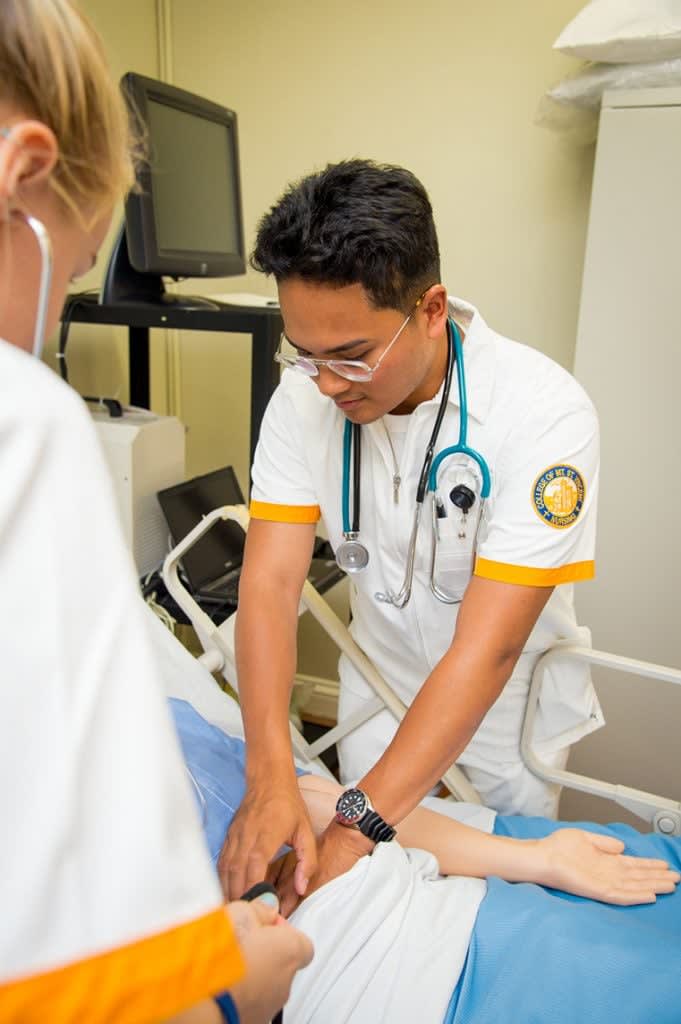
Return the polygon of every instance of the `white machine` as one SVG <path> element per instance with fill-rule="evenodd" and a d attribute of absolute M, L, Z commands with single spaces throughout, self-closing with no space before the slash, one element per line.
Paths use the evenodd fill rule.
<path fill-rule="evenodd" d="M 160 566 L 168 550 L 168 529 L 156 496 L 158 491 L 183 481 L 185 477 L 185 427 L 176 417 L 158 416 L 144 409 L 126 409 L 122 417 L 111 417 L 107 410 L 95 410 L 92 414 L 112 476 L 115 492 L 125 536 L 135 561 L 139 575 L 144 575 Z"/>

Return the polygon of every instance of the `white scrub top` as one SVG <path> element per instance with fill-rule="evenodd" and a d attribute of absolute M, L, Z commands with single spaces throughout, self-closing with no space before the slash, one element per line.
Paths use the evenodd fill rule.
<path fill-rule="evenodd" d="M 116 516 L 113 493 L 91 420 L 80 398 L 45 366 L 0 340 L 0 621 L 2 630 L 0 707 L 0 908 L 0 1019 L 4 1022 L 139 1022 L 164 1019 L 233 983 L 243 972 L 243 963 L 206 850 L 189 782 L 157 673 L 145 610 Z"/>
<path fill-rule="evenodd" d="M 459 762 L 488 769 L 496 760 L 516 757 L 527 683 L 539 655 L 559 640 L 588 642 L 588 633 L 577 626 L 573 604 L 573 583 L 593 577 L 599 461 L 599 433 L 595 409 L 574 377 L 541 353 L 496 334 L 473 307 L 459 299 L 450 299 L 450 312 L 466 334 L 463 346 L 468 406 L 468 445 L 482 454 L 491 470 L 492 488 L 479 529 L 476 556 L 473 550 L 479 500 L 469 515 L 464 538 L 458 538 L 460 515 L 447 498 L 455 483 L 468 483 L 479 494 L 481 477 L 471 461 L 457 455 L 442 462 L 437 488 L 449 510 L 437 577 L 445 590 L 462 596 L 471 574 L 494 580 L 534 586 L 557 586 L 531 633 L 511 679 L 485 721 Z M 425 502 L 418 539 L 411 601 L 403 610 L 375 600 L 376 591 L 399 590 L 404 574 L 418 479 L 441 396 L 440 392 L 404 419 L 406 432 L 400 437 L 392 415 L 362 428 L 360 537 L 371 555 L 367 569 L 352 576 L 352 634 L 399 696 L 408 704 L 453 641 L 459 605 L 443 605 L 430 592 L 431 513 L 429 500 Z M 287 369 L 265 413 L 254 463 L 251 516 L 272 521 L 313 522 L 322 516 L 334 549 L 342 540 L 342 412 L 318 390 L 314 380 Z M 539 752 L 556 752 L 604 722 L 586 668 L 556 675 L 544 688 L 536 732 Z M 436 451 L 457 442 L 459 434 L 459 395 L 454 379 Z M 341 683 L 359 699 L 370 693 L 354 669 L 341 659 Z M 398 503 L 394 499 L 395 457 L 401 479 Z M 357 777 L 370 767 L 371 760 L 353 765 Z"/>

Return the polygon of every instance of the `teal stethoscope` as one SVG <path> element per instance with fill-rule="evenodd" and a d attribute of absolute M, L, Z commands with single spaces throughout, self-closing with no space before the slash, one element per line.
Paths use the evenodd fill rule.
<path fill-rule="evenodd" d="M 451 317 L 447 321 L 448 355 L 442 394 L 434 426 L 427 447 L 417 487 L 415 512 L 410 538 L 404 579 L 399 592 L 386 591 L 375 593 L 376 600 L 401 608 L 405 607 L 411 596 L 417 538 L 424 500 L 427 493 L 432 495 L 432 537 L 430 579 L 430 589 L 437 599 L 448 604 L 460 603 L 461 598 L 447 594 L 438 584 L 435 577 L 439 534 L 439 521 L 448 516 L 445 504 L 437 494 L 437 481 L 438 471 L 443 461 L 453 455 L 462 454 L 477 464 L 481 476 L 480 503 L 489 497 L 491 486 L 490 470 L 482 455 L 467 445 L 468 416 L 462 342 L 458 327 Z M 369 563 L 369 552 L 359 539 L 361 452 L 361 426 L 346 420 L 343 439 L 343 470 L 342 493 L 343 540 L 336 552 L 336 559 L 340 568 L 351 574 L 361 571 Z M 459 437 L 457 443 L 444 449 L 434 457 L 434 452 L 449 398 L 454 367 L 456 364 L 460 414 Z M 451 502 L 466 515 L 475 503 L 475 493 L 466 484 L 457 484 L 449 495 Z M 350 478 L 352 474 L 353 503 L 352 522 L 350 518 Z"/>

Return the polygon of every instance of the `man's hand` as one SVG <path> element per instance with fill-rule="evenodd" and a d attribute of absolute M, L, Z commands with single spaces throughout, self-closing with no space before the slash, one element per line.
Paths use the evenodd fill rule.
<path fill-rule="evenodd" d="M 657 894 L 673 892 L 681 876 L 662 860 L 623 855 L 624 843 L 613 837 L 576 829 L 560 829 L 538 842 L 544 866 L 536 880 L 544 885 L 599 901 L 623 906 L 655 902 Z"/>
<path fill-rule="evenodd" d="M 303 895 L 308 895 L 336 877 L 350 870 L 361 857 L 372 852 L 375 845 L 358 830 L 340 825 L 332 821 L 317 840 L 317 869 L 310 882 L 305 893 L 300 893 L 295 881 L 295 860 L 292 854 L 288 854 L 271 865 L 266 878 L 278 891 L 282 916 L 287 917 L 295 910 Z"/>
<path fill-rule="evenodd" d="M 233 821 L 218 861 L 219 876 L 227 899 L 237 899 L 253 885 L 264 880 L 270 862 L 283 845 L 291 846 L 295 858 L 292 885 L 298 896 L 302 896 L 317 866 L 315 841 L 308 813 L 295 780 L 295 775 L 283 782 L 270 778 L 263 782 L 258 782 L 250 787 Z"/>
<path fill-rule="evenodd" d="M 313 946 L 304 934 L 281 920 L 275 909 L 256 900 L 251 903 L 240 902 L 232 903 L 227 908 L 247 965 L 247 973 L 243 980 L 232 987 L 230 993 L 236 1005 L 242 1024 L 265 1024 L 287 1001 L 293 979 L 297 971 L 309 964 L 313 956 Z"/>

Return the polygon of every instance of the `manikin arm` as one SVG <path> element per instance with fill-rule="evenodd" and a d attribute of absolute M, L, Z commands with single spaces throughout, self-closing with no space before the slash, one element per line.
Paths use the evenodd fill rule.
<path fill-rule="evenodd" d="M 624 905 L 654 902 L 657 894 L 671 892 L 681 877 L 661 860 L 622 855 L 624 844 L 614 838 L 574 829 L 562 829 L 541 840 L 523 840 L 491 835 L 419 806 L 409 813 L 397 827 L 397 839 L 403 846 L 425 849 L 436 855 L 442 874 L 478 877 L 497 876 L 511 882 L 533 882 L 605 902 Z M 343 789 L 337 783 L 309 774 L 299 779 L 299 786 L 311 817 L 314 830 L 320 835 L 334 816 L 335 803 Z"/>

